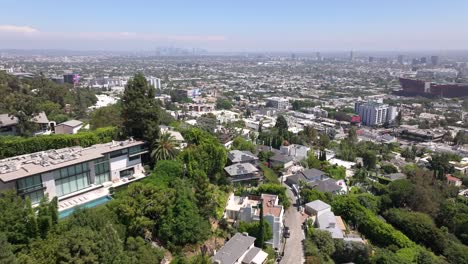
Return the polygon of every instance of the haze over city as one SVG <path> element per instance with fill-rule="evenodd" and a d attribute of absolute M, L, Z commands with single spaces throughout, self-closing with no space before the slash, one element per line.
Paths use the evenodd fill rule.
<path fill-rule="evenodd" d="M 373 1 L 369 0 L 347 1 L 186 1 L 93 1 L 87 0 L 64 3 L 60 1 L 24 1 L 4 0 L 0 12 L 0 49 L 55 49 L 78 50 L 148 50 L 160 46 L 170 46 L 200 48 L 215 52 L 261 51 L 297 51 L 380 50 L 392 51 L 399 50 L 460 50 L 468 47 L 468 19 L 466 13 L 468 2 L 455 0 L 443 1 L 432 0 L 428 1 Z"/>

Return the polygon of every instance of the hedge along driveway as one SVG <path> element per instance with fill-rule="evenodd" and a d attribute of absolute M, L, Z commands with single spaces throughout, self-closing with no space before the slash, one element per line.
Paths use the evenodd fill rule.
<path fill-rule="evenodd" d="M 53 149 L 57 149 L 76 146 L 87 147 L 96 144 L 109 142 L 117 138 L 117 129 L 112 127 L 107 128 L 101 128 L 94 131 L 86 132 L 75 134 L 52 135 L 28 137 L 11 137 L 11 136 L 0 138 L 0 159 L 42 151 Z"/>

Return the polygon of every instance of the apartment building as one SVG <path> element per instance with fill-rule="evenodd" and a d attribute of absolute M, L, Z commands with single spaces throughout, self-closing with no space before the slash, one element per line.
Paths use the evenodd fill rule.
<path fill-rule="evenodd" d="M 361 118 L 362 125 L 371 126 L 381 125 L 394 121 L 397 115 L 397 108 L 389 105 L 375 102 L 355 102 L 355 111 Z"/>

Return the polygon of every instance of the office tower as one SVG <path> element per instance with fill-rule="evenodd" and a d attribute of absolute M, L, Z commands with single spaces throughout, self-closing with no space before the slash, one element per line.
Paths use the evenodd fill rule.
<path fill-rule="evenodd" d="M 289 100 L 285 98 L 277 97 L 266 98 L 267 103 L 266 106 L 269 107 L 275 108 L 279 110 L 285 110 L 289 108 Z"/>
<path fill-rule="evenodd" d="M 403 64 L 404 60 L 404 56 L 402 55 L 398 55 L 397 60 L 399 64 Z"/>
<path fill-rule="evenodd" d="M 374 57 L 370 56 L 368 59 L 369 63 L 375 62 L 374 61 Z"/>
<path fill-rule="evenodd" d="M 323 59 L 320 52 L 317 52 L 316 55 L 316 60 L 318 61 L 322 61 Z"/>
<path fill-rule="evenodd" d="M 147 78 L 149 84 L 154 86 L 154 88 L 159 89 L 161 89 L 161 79 L 153 77 L 148 77 L 150 78 Z"/>
<path fill-rule="evenodd" d="M 439 64 L 439 56 L 431 56 L 431 63 L 434 67 L 435 66 Z"/>
<path fill-rule="evenodd" d="M 80 80 L 80 76 L 77 74 L 65 74 L 64 76 L 63 74 L 63 79 L 65 83 L 73 84 L 74 85 L 78 84 L 79 80 Z"/>
<path fill-rule="evenodd" d="M 421 57 L 420 60 L 421 64 L 426 64 L 427 62 L 427 58 L 425 57 Z"/>
<path fill-rule="evenodd" d="M 397 108 L 389 105 L 375 102 L 355 102 L 355 112 L 361 117 L 361 121 L 363 125 L 371 126 L 382 125 L 394 121 L 397 115 Z"/>
<path fill-rule="evenodd" d="M 350 58 L 349 56 L 350 61 L 353 61 L 354 59 L 354 52 L 352 51 L 350 51 Z"/>

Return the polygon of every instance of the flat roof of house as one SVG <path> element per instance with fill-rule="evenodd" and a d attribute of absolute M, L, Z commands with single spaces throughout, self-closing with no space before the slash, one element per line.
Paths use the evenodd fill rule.
<path fill-rule="evenodd" d="M 254 242 L 256 238 L 246 235 L 239 233 L 237 233 L 214 255 L 213 260 L 218 261 L 223 264 L 232 264 L 234 263 L 247 252 Z"/>
<path fill-rule="evenodd" d="M 3 182 L 7 182 L 12 181 L 26 177 L 43 173 L 55 170 L 69 166 L 104 157 L 104 154 L 114 151 L 144 144 L 144 141 L 127 140 L 125 141 L 118 141 L 102 144 L 98 144 L 87 148 L 77 147 L 50 150 L 23 155 L 0 160 L 0 180 Z"/>
<path fill-rule="evenodd" d="M 328 204 L 320 200 L 314 200 L 314 201 L 307 203 L 305 206 L 314 210 L 318 212 L 323 210 L 331 208 L 332 207 Z"/>
<path fill-rule="evenodd" d="M 249 163 L 238 163 L 225 167 L 224 169 L 230 176 L 234 176 L 247 174 L 257 172 L 259 171 L 255 166 Z"/>
<path fill-rule="evenodd" d="M 78 120 L 70 120 L 65 122 L 64 122 L 57 125 L 58 126 L 62 125 L 65 126 L 73 127 L 77 127 L 83 124 L 83 122 Z"/>
<path fill-rule="evenodd" d="M 228 158 L 229 158 L 231 162 L 236 163 L 241 162 L 258 160 L 258 156 L 257 158 L 253 153 L 249 151 L 231 150 L 228 154 Z"/>
<path fill-rule="evenodd" d="M 271 215 L 275 217 L 280 217 L 282 212 L 283 212 L 283 206 L 279 205 L 276 205 L 278 197 L 279 196 L 268 194 L 262 194 L 261 197 L 263 201 L 262 204 L 263 210 L 263 214 L 266 215 Z"/>

